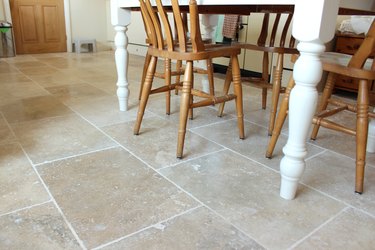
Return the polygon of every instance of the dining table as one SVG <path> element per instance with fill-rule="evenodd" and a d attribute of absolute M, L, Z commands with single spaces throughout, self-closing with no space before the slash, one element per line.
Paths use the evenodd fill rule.
<path fill-rule="evenodd" d="M 340 8 L 340 0 L 316 0 L 312 1 L 304 0 L 233 0 L 229 1 L 209 0 L 196 0 L 199 12 L 203 14 L 202 23 L 207 33 L 213 32 L 216 22 L 213 14 L 231 14 L 248 15 L 253 12 L 258 12 L 268 8 L 277 9 L 290 9 L 294 11 L 292 34 L 298 42 L 297 48 L 300 54 L 293 68 L 293 75 L 295 82 L 295 86 L 291 92 L 289 102 L 289 130 L 287 143 L 283 148 L 284 155 L 280 163 L 281 182 L 280 187 L 280 196 L 285 199 L 290 200 L 296 197 L 298 185 L 305 168 L 305 158 L 307 154 L 306 143 L 311 122 L 317 106 L 318 96 L 317 85 L 321 79 L 323 71 L 320 56 L 325 50 L 325 44 L 334 38 L 338 14 L 361 14 L 361 11 Z M 128 27 L 131 23 L 131 11 L 139 11 L 139 0 L 111 0 L 111 22 L 116 32 L 115 39 L 115 58 L 117 73 L 117 93 L 120 111 L 128 110 L 129 91 L 128 86 L 128 71 L 129 55 L 127 50 L 128 40 L 126 32 Z M 188 10 L 189 0 L 178 0 L 182 10 Z M 171 4 L 171 0 L 162 0 L 167 9 Z M 369 14 L 364 10 L 363 15 Z"/>

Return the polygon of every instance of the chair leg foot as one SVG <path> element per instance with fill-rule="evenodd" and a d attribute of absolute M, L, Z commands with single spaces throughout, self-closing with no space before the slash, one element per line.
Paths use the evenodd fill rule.
<path fill-rule="evenodd" d="M 355 195 L 356 194 L 362 195 L 363 192 L 361 192 L 355 191 Z"/>

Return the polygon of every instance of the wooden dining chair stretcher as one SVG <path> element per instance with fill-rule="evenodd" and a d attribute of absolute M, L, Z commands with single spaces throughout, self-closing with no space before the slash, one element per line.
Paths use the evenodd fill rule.
<path fill-rule="evenodd" d="M 182 159 L 186 131 L 187 117 L 192 113 L 192 109 L 224 102 L 232 100 L 236 101 L 237 119 L 240 139 L 244 139 L 244 129 L 242 99 L 242 90 L 239 65 L 237 56 L 241 53 L 239 48 L 220 46 L 206 46 L 202 41 L 199 24 L 198 8 L 195 0 L 190 0 L 189 6 L 190 20 L 190 38 L 191 44 L 187 43 L 186 33 L 184 29 L 178 0 L 171 0 L 174 17 L 177 28 L 178 40 L 177 44 L 173 42 L 171 27 L 161 0 L 156 0 L 156 8 L 151 5 L 150 0 L 140 0 L 141 10 L 148 27 L 150 27 L 150 37 L 152 41 L 147 53 L 152 57 L 148 66 L 144 83 L 136 122 L 134 128 L 134 134 L 138 135 L 139 133 L 144 113 L 150 94 L 163 92 L 178 88 L 181 92 L 180 111 L 180 115 L 177 142 L 177 157 Z M 198 90 L 194 88 L 194 81 L 193 62 L 199 60 L 211 60 L 217 57 L 230 57 L 232 65 L 232 73 L 234 85 L 234 93 L 218 96 Z M 155 73 L 156 62 L 160 58 L 175 60 L 186 61 L 185 71 L 182 84 L 176 83 L 154 89 L 152 89 L 153 80 Z M 200 97 L 199 101 L 194 101 L 193 96 Z"/>
<path fill-rule="evenodd" d="M 327 80 L 324 88 L 321 100 L 313 120 L 314 125 L 311 136 L 312 141 L 316 139 L 320 126 L 329 129 L 345 133 L 356 137 L 356 165 L 355 192 L 361 194 L 363 191 L 367 141 L 369 117 L 375 118 L 375 114 L 369 110 L 369 91 L 371 82 L 375 80 L 375 61 L 369 57 L 375 53 L 375 22 L 373 22 L 363 42 L 357 51 L 353 56 L 332 52 L 326 52 L 321 57 L 323 68 L 328 74 Z M 332 96 L 332 92 L 335 86 L 337 75 L 350 77 L 359 81 L 357 100 L 355 104 L 349 102 Z M 267 150 L 266 157 L 271 157 L 287 114 L 289 98 L 286 94 L 282 102 L 280 110 L 276 120 L 276 124 Z M 354 129 L 338 123 L 329 118 L 342 111 L 349 111 L 356 114 L 356 125 Z M 288 86 L 290 92 L 294 85 L 294 81 L 292 79 Z"/>
<path fill-rule="evenodd" d="M 263 18 L 261 30 L 258 37 L 257 43 L 236 42 L 232 42 L 232 46 L 243 49 L 262 52 L 262 71 L 260 77 L 242 77 L 242 82 L 249 82 L 253 85 L 262 89 L 262 108 L 266 110 L 267 102 L 267 95 L 268 89 L 272 89 L 272 100 L 270 110 L 268 130 L 268 134 L 271 135 L 274 125 L 280 93 L 282 93 L 286 90 L 282 86 L 282 74 L 284 66 L 284 56 L 287 54 L 298 54 L 298 51 L 295 47 L 295 39 L 290 35 L 290 29 L 293 16 L 293 12 L 289 11 L 277 12 L 271 12 L 267 10 L 263 14 Z M 276 54 L 276 64 L 274 68 L 272 83 L 270 81 L 270 77 L 269 70 L 270 66 L 269 57 L 270 54 Z M 229 91 L 230 80 L 229 78 L 225 80 L 224 91 L 225 92 Z M 224 104 L 221 104 L 219 108 L 219 116 L 223 115 Z M 285 21 L 281 21 L 282 17 L 285 17 Z M 274 17 L 273 22 L 271 16 Z M 280 35 L 278 40 L 278 35 Z"/>

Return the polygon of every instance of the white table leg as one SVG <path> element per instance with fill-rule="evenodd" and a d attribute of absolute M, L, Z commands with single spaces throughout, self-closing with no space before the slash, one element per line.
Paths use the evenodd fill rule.
<path fill-rule="evenodd" d="M 116 33 L 115 40 L 116 51 L 115 52 L 115 59 L 118 79 L 117 84 L 117 94 L 119 102 L 119 107 L 121 111 L 128 111 L 128 104 L 129 94 L 127 74 L 128 74 L 128 61 L 129 55 L 127 50 L 128 40 L 126 34 L 127 27 L 119 26 L 115 26 Z"/>
<path fill-rule="evenodd" d="M 281 161 L 280 166 L 281 181 L 280 196 L 286 199 L 293 199 L 296 194 L 298 183 L 303 173 L 305 166 L 304 159 L 307 153 L 306 146 L 306 141 L 311 123 L 316 107 L 318 96 L 316 86 L 321 79 L 322 71 L 322 65 L 319 56 L 325 49 L 324 44 L 333 38 L 336 22 L 339 0 L 316 0 L 312 1 L 296 1 L 292 35 L 300 42 L 297 48 L 300 52 L 300 56 L 295 64 L 293 74 L 296 84 L 290 95 L 289 104 L 289 134 L 287 143 L 283 149 L 285 155 Z"/>
<path fill-rule="evenodd" d="M 117 84 L 117 94 L 119 102 L 119 107 L 122 112 L 128 110 L 129 89 L 128 88 L 128 59 L 129 55 L 127 50 L 128 40 L 126 35 L 127 27 L 130 23 L 131 17 L 131 13 L 129 9 L 120 8 L 117 0 L 111 0 L 111 22 L 114 27 L 116 31 L 115 40 L 116 51 L 115 52 L 115 59 L 118 79 Z"/>
<path fill-rule="evenodd" d="M 291 92 L 289 102 L 289 135 L 287 145 L 282 149 L 285 155 L 280 164 L 280 170 L 282 179 L 281 183 L 280 196 L 286 199 L 293 199 L 297 189 L 298 182 L 303 173 L 305 166 L 304 159 L 307 153 L 306 146 L 306 141 L 313 116 L 315 111 L 318 98 L 316 87 L 321 78 L 322 72 L 322 66 L 318 56 L 325 50 L 325 46 L 320 44 L 308 43 L 301 42 L 298 46 L 300 53 L 300 58 L 296 61 L 293 74 L 296 84 Z"/>

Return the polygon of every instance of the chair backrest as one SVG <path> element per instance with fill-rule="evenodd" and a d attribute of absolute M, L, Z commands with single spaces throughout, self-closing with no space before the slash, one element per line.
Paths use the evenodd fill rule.
<path fill-rule="evenodd" d="M 362 68 L 366 62 L 366 61 L 375 51 L 375 20 L 374 20 L 371 25 L 367 34 L 361 45 L 355 54 L 354 54 L 349 62 L 348 66 L 354 68 Z M 371 69 L 375 71 L 375 61 L 374 59 L 372 65 Z"/>
<path fill-rule="evenodd" d="M 143 19 L 147 35 L 151 46 L 161 50 L 166 49 L 169 51 L 176 51 L 176 44 L 174 41 L 172 30 L 166 11 L 161 0 L 156 0 L 156 8 L 152 6 L 150 0 L 140 0 L 140 5 Z M 201 36 L 198 9 L 197 4 L 195 0 L 190 0 L 189 4 L 190 22 L 190 40 L 193 51 L 194 52 L 204 51 L 204 45 Z M 172 7 L 175 23 L 178 43 L 179 51 L 185 52 L 187 49 L 187 37 L 186 22 L 178 4 L 178 0 L 172 0 Z"/>
<path fill-rule="evenodd" d="M 293 17 L 293 12 L 288 11 L 275 13 L 267 11 L 264 11 L 264 13 L 261 31 L 258 38 L 257 44 L 260 46 L 264 46 L 288 48 L 294 48 L 295 44 L 295 40 L 289 31 L 290 30 Z M 280 39 L 279 43 L 275 45 L 276 37 L 280 29 L 282 30 L 281 32 Z M 286 15 L 286 19 L 284 23 L 280 22 L 282 15 Z M 270 24 L 270 19 L 271 15 L 275 15 L 274 21 Z M 271 34 L 269 34 L 269 29 L 272 28 Z M 284 43 L 289 40 L 289 43 L 286 44 Z"/>

